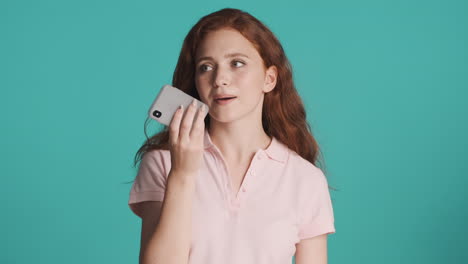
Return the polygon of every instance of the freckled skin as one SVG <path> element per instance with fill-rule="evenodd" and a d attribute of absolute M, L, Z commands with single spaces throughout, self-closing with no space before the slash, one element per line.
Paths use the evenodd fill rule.
<path fill-rule="evenodd" d="M 248 116 L 255 119 L 261 118 L 261 108 L 265 93 L 270 91 L 274 88 L 265 84 L 266 72 L 262 59 L 252 43 L 235 30 L 229 29 L 221 29 L 208 34 L 201 43 L 197 51 L 196 58 L 196 68 L 195 81 L 198 92 L 202 100 L 210 106 L 210 114 L 211 118 L 218 122 L 225 123 L 231 122 Z M 231 94 L 238 97 L 228 104 L 220 106 L 213 101 L 215 95 L 222 93 Z M 236 54 L 238 55 L 226 57 L 228 54 Z M 200 58 L 206 58 L 199 61 L 197 60 Z"/>

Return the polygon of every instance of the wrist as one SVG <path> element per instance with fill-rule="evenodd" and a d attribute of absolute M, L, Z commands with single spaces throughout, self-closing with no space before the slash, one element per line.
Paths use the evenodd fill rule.
<path fill-rule="evenodd" d="M 185 185 L 194 185 L 195 181 L 196 173 L 171 170 L 168 177 L 168 181 L 170 181 L 174 182 L 178 184 Z"/>

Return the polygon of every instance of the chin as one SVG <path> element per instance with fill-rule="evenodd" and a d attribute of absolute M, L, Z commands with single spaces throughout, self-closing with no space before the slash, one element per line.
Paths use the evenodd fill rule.
<path fill-rule="evenodd" d="M 230 123 L 237 120 L 239 118 L 231 117 L 233 116 L 229 116 L 223 115 L 225 116 L 218 116 L 216 117 L 210 116 L 211 120 L 211 122 L 215 121 L 219 123 Z"/>
<path fill-rule="evenodd" d="M 251 111 L 239 112 L 241 111 L 226 111 L 222 113 L 215 113 L 210 115 L 211 120 L 221 123 L 230 123 L 246 118 L 250 118 L 248 117 L 254 113 Z"/>

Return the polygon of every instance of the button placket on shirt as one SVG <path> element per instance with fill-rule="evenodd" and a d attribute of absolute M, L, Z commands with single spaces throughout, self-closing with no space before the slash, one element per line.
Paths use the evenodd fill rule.
<path fill-rule="evenodd" d="M 244 202 L 245 196 L 248 190 L 248 185 L 250 180 L 249 177 L 254 177 L 257 173 L 256 171 L 259 166 L 259 161 L 265 158 L 263 151 L 260 151 L 257 155 L 253 160 L 247 172 L 243 182 L 240 189 L 237 197 L 233 197 L 231 193 L 231 188 L 230 190 L 229 181 L 226 185 L 228 192 L 229 196 L 228 200 L 230 209 L 231 209 L 231 215 L 237 215 L 242 203 Z"/>
<path fill-rule="evenodd" d="M 237 216 L 241 205 L 245 199 L 247 192 L 249 188 L 248 186 L 250 181 L 249 177 L 253 177 L 257 174 L 255 169 L 260 167 L 260 161 L 267 158 L 266 154 L 264 150 L 259 150 L 256 154 L 252 160 L 244 179 L 241 185 L 238 193 L 233 195 L 230 186 L 231 180 L 229 177 L 226 163 L 221 153 L 217 147 L 213 145 L 212 148 L 212 152 L 218 157 L 220 162 L 224 167 L 225 175 L 224 179 L 226 180 L 225 189 L 226 190 L 225 194 L 224 199 L 228 206 L 228 210 L 226 212 L 226 216 Z M 247 175 L 250 174 L 251 176 Z"/>

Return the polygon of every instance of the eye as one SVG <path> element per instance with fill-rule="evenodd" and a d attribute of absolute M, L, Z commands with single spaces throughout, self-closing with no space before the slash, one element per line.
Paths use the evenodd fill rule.
<path fill-rule="evenodd" d="M 234 60 L 232 64 L 233 64 L 234 67 L 243 67 L 241 66 L 245 65 L 245 63 L 239 60 Z"/>
<path fill-rule="evenodd" d="M 210 65 L 204 64 L 199 67 L 200 71 L 205 72 L 211 70 L 212 68 Z"/>

